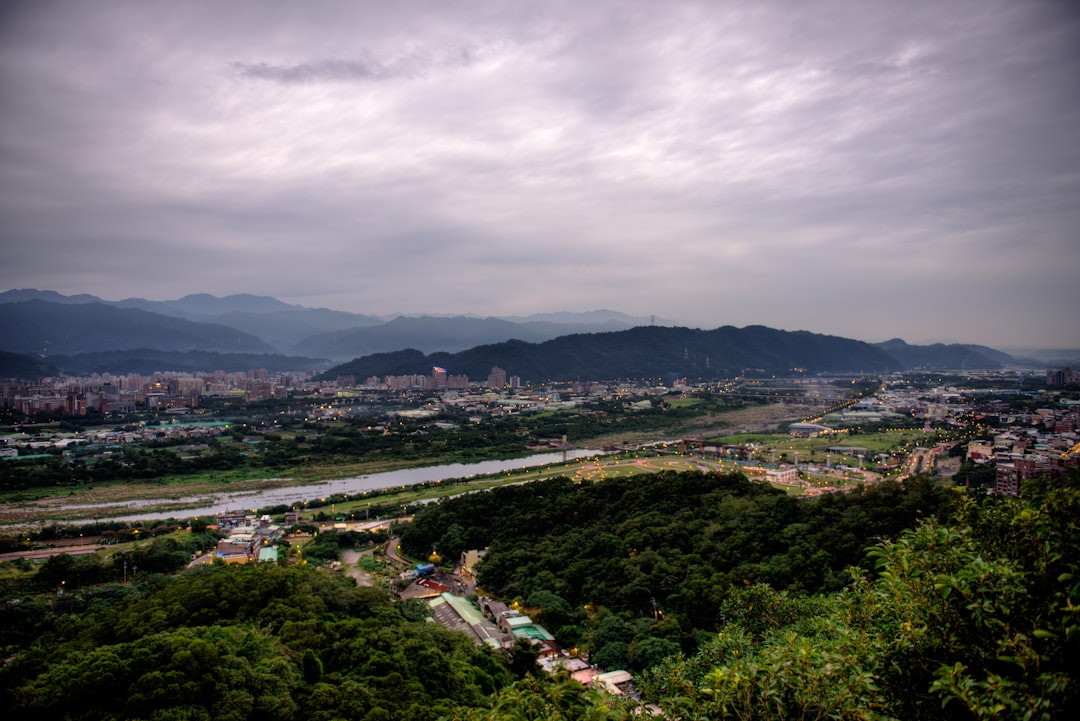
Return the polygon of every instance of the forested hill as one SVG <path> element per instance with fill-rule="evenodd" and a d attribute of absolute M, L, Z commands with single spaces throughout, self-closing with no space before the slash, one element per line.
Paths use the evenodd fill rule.
<path fill-rule="evenodd" d="M 57 366 L 30 355 L 12 353 L 0 350 L 0 378 L 11 378 L 32 380 L 56 374 L 58 370 Z"/>
<path fill-rule="evenodd" d="M 739 474 L 666 472 L 578 484 L 563 478 L 517 486 L 506 486 L 445 501 L 421 511 L 401 534 L 403 548 L 421 557 L 434 549 L 449 559 L 466 549 L 491 547 L 479 570 L 479 584 L 499 596 L 540 606 L 551 629 L 565 645 L 578 645 L 588 628 L 582 609 L 586 604 L 646 618 L 659 608 L 671 625 L 662 637 L 678 639 L 686 651 L 693 647 L 697 633 L 717 629 L 729 587 L 762 582 L 779 589 L 815 592 L 840 590 L 848 580 L 845 569 L 864 561 L 864 550 L 876 537 L 893 536 L 942 508 L 945 492 L 927 481 L 906 486 L 888 482 L 842 494 L 829 494 L 816 499 L 798 498 Z M 643 667 L 642 659 L 620 658 L 607 665 Z"/>
<path fill-rule="evenodd" d="M 491 547 L 481 566 L 481 582 L 499 585 L 560 634 L 579 633 L 582 652 L 609 670 L 629 663 L 645 701 L 662 709 L 656 717 L 687 720 L 820 718 L 854 721 L 1017 719 L 1068 721 L 1080 717 L 1077 659 L 1080 655 L 1080 478 L 1059 489 L 1033 481 L 1020 499 L 960 493 L 944 506 L 930 484 L 887 485 L 852 496 L 834 495 L 806 505 L 735 476 L 663 474 L 575 487 L 564 479 L 497 489 L 441 503 L 417 516 L 409 543 L 430 554 L 429 538 L 444 552 L 490 537 Z M 6 561 L 0 591 L 0 717 L 10 721 L 151 719 L 465 721 L 576 719 L 630 721 L 643 718 L 639 703 L 591 693 L 565 676 L 550 678 L 535 665 L 536 653 L 526 642 L 500 653 L 427 620 L 428 610 L 417 601 L 391 601 L 380 589 L 356 587 L 352 577 L 315 567 L 315 552 L 300 565 L 200 566 L 171 579 L 148 569 L 186 563 L 191 553 L 171 535 L 111 557 L 56 555 L 35 570 L 28 561 Z M 838 548 L 859 549 L 869 530 L 913 520 L 925 508 L 916 526 L 868 543 L 872 567 L 843 576 L 843 591 L 809 595 L 780 589 L 829 567 Z M 122 558 L 138 562 L 138 578 L 97 583 Z M 692 615 L 680 616 L 680 604 L 719 626 L 695 633 Z"/>
<path fill-rule="evenodd" d="M 664 717 L 696 720 L 824 718 L 854 720 L 1075 719 L 1080 711 L 1080 622 L 1080 494 L 1076 477 L 1063 490 L 1029 483 L 1023 500 L 948 492 L 949 500 L 928 481 L 879 485 L 860 492 L 800 500 L 737 476 L 665 473 L 577 485 L 564 478 L 520 487 L 504 487 L 443 502 L 419 513 L 401 539 L 406 548 L 450 554 L 459 548 L 491 545 L 479 566 L 479 585 L 521 605 L 567 643 L 575 642 L 601 667 L 634 669 L 646 699 L 661 706 Z M 541 693 L 519 697 L 504 691 L 499 697 L 544 706 Z M 502 719 L 496 709 L 464 717 L 476 721 Z M 861 561 L 864 567 L 845 574 L 843 565 Z"/>
<path fill-rule="evenodd" d="M 433 366 L 445 367 L 452 373 L 478 378 L 486 377 L 494 365 L 530 381 L 584 378 L 663 378 L 670 377 L 709 378 L 753 374 L 788 374 L 797 369 L 810 373 L 889 372 L 902 369 L 906 366 L 881 349 L 860 341 L 804 331 L 783 331 L 760 326 L 741 328 L 725 326 L 710 331 L 676 327 L 643 326 L 623 331 L 566 335 L 540 344 L 516 340 L 481 346 L 457 353 L 437 353 L 426 355 L 414 349 L 366 356 L 335 367 L 325 373 L 328 378 L 349 374 L 362 378 L 376 375 L 429 373 Z"/>
<path fill-rule="evenodd" d="M 466 635 L 425 621 L 426 609 L 415 602 L 393 603 L 382 590 L 357 587 L 351 578 L 326 574 L 304 567 L 259 566 L 203 567 L 172 580 L 146 573 L 142 582 L 96 587 L 42 601 L 26 599 L 3 604 L 4 629 L 32 638 L 29 648 L 15 647 L 13 634 L 6 634 L 3 646 L 6 661 L 0 669 L 0 713 L 8 721 L 58 719 L 252 720 L 329 719 L 343 718 L 431 721 L 446 717 L 456 706 L 482 706 L 487 695 L 512 681 L 512 663 L 487 647 L 476 646 Z"/>

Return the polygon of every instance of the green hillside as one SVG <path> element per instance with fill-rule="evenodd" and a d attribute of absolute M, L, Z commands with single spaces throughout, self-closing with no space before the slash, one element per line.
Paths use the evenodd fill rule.
<path fill-rule="evenodd" d="M 156 540 L 139 556 L 140 576 L 136 582 L 60 586 L 77 569 L 92 572 L 94 560 L 49 561 L 36 572 L 14 561 L 2 565 L 0 711 L 5 719 L 372 719 L 492 721 L 505 719 L 631 721 L 647 702 L 664 718 L 706 719 L 1073 719 L 1080 709 L 1076 684 L 1080 633 L 1080 490 L 1030 484 L 1023 499 L 956 494 L 945 498 L 930 485 L 890 486 L 804 505 L 730 475 L 664 474 L 577 486 L 558 479 L 441 502 L 419 515 L 407 535 L 410 548 L 432 540 L 442 552 L 490 540 L 480 577 L 566 636 L 579 627 L 581 650 L 606 668 L 633 668 L 641 701 L 607 698 L 563 676 L 547 677 L 534 666 L 528 648 L 497 652 L 425 620 L 427 609 L 313 565 L 206 566 L 171 577 L 144 569 L 174 567 L 184 549 Z M 846 555 L 862 564 L 851 572 L 837 572 Z"/>

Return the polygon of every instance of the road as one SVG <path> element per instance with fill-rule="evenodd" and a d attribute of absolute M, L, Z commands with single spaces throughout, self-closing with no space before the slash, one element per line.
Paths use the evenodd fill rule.
<path fill-rule="evenodd" d="M 410 566 L 413 564 L 402 557 L 398 552 L 400 539 L 396 537 L 389 539 L 385 547 L 385 552 L 387 559 L 402 566 Z"/>
<path fill-rule="evenodd" d="M 47 558 L 58 554 L 79 555 L 87 555 L 106 548 L 106 546 L 100 545 L 68 545 L 41 549 L 4 553 L 0 554 L 0 562 L 11 560 L 16 560 L 21 558 L 32 559 L 38 559 Z"/>
<path fill-rule="evenodd" d="M 902 481 L 909 477 L 921 474 L 930 475 L 934 467 L 934 458 L 936 449 L 930 448 L 918 447 L 912 452 L 904 462 L 901 473 L 898 479 Z"/>

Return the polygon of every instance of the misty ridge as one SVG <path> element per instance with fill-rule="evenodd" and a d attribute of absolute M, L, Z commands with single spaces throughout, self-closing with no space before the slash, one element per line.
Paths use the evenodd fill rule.
<path fill-rule="evenodd" d="M 999 350 L 972 344 L 911 345 L 898 338 L 879 344 L 803 331 L 786 331 L 757 326 L 706 330 L 673 326 L 663 319 L 635 317 L 615 311 L 564 312 L 507 317 L 439 316 L 435 315 L 382 317 L 288 304 L 271 297 L 240 294 L 220 298 L 206 294 L 189 295 L 176 300 L 156 301 L 134 298 L 111 302 L 88 294 L 65 296 L 52 291 L 12 290 L 0 293 L 0 375 L 15 377 L 102 372 L 149 372 L 162 369 L 188 371 L 261 367 L 276 370 L 314 370 L 359 376 L 429 372 L 432 365 L 483 378 L 493 366 L 512 368 L 516 374 L 532 380 L 672 376 L 710 378 L 759 373 L 879 373 L 915 369 L 993 370 L 1008 366 L 1041 366 L 1044 360 L 1019 358 Z"/>

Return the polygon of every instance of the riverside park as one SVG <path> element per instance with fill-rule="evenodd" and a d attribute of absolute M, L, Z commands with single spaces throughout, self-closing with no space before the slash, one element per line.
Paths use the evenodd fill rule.
<path fill-rule="evenodd" d="M 498 486 L 563 476 L 580 483 L 666 471 L 738 472 L 796 495 L 814 495 L 887 479 L 901 480 L 913 474 L 946 475 L 951 467 L 943 452 L 956 440 L 948 432 L 900 429 L 860 435 L 854 439 L 838 433 L 809 439 L 768 433 L 738 434 L 701 440 L 679 440 L 653 443 L 633 449 L 574 457 L 565 453 L 566 460 L 525 468 L 528 458 L 499 461 L 500 471 L 452 476 L 462 465 L 425 466 L 423 477 L 402 483 L 391 473 L 362 475 L 365 490 L 350 490 L 344 478 L 345 492 L 327 490 L 331 483 L 280 477 L 228 484 L 237 497 L 228 499 L 232 508 L 275 513 L 290 509 L 317 514 L 321 518 L 353 519 L 402 514 L 418 504 Z M 185 518 L 207 515 L 207 500 L 222 500 L 211 490 L 186 484 L 121 484 L 59 496 L 5 502 L 0 524 L 9 527 L 146 519 Z M 263 503 L 259 496 L 273 490 L 273 500 Z"/>

